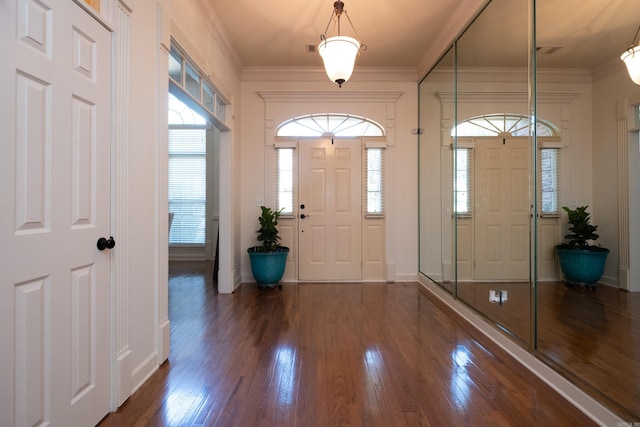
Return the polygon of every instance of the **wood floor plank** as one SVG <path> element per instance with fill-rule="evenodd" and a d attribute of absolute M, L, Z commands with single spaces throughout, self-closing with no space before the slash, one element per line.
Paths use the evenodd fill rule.
<path fill-rule="evenodd" d="M 257 290 L 256 285 L 244 284 L 232 295 L 219 295 L 211 282 L 208 267 L 196 264 L 188 266 L 171 263 L 169 289 L 171 330 L 171 357 L 124 405 L 101 422 L 100 427 L 123 426 L 417 426 L 530 426 L 551 425 L 555 426 L 594 425 L 590 420 L 502 351 L 489 343 L 415 283 L 382 284 L 324 283 L 285 284 L 282 290 Z"/>

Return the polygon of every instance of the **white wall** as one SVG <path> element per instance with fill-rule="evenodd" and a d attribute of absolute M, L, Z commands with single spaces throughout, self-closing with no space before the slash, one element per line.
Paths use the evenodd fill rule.
<path fill-rule="evenodd" d="M 127 255 L 126 288 L 128 292 L 126 296 L 128 307 L 128 343 L 130 352 L 126 366 L 130 371 L 129 386 L 134 390 L 157 366 L 157 337 L 158 321 L 155 303 L 159 289 L 156 275 L 158 270 L 157 252 L 154 248 L 157 232 L 156 192 L 148 190 L 156 188 L 157 163 L 148 161 L 156 156 L 156 142 L 158 135 L 156 116 L 153 100 L 157 100 L 155 77 L 155 72 L 149 74 L 150 68 L 154 71 L 159 51 L 156 36 L 156 5 L 152 2 L 137 2 L 130 15 L 129 76 L 122 77 L 122 81 L 129 80 L 129 110 L 127 158 L 128 165 L 126 189 Z"/>
<path fill-rule="evenodd" d="M 255 243 L 255 233 L 259 211 L 256 202 L 257 198 L 269 199 L 265 187 L 265 143 L 282 121 L 300 115 L 321 112 L 344 112 L 369 117 L 387 127 L 387 105 L 373 104 L 366 100 L 349 102 L 332 100 L 331 93 L 344 97 L 349 91 L 360 93 L 400 93 L 395 105 L 394 128 L 386 130 L 393 133 L 395 146 L 388 149 L 388 160 L 393 157 L 394 161 L 386 163 L 387 173 L 393 174 L 393 179 L 389 174 L 385 179 L 395 182 L 395 188 L 390 188 L 386 195 L 387 223 L 387 265 L 391 272 L 391 280 L 416 280 L 417 274 L 417 140 L 410 130 L 417 127 L 417 86 L 415 82 L 359 81 L 354 77 L 340 89 L 324 76 L 318 80 L 315 74 L 308 82 L 264 81 L 246 81 L 242 83 L 241 113 L 243 120 L 241 128 L 241 152 L 242 166 L 240 208 L 238 212 L 241 232 L 241 282 L 253 282 L 246 249 Z M 266 123 L 267 114 L 265 101 L 258 93 L 267 91 L 276 91 L 286 98 L 288 94 L 295 97 L 295 93 L 327 93 L 320 102 L 306 102 L 302 100 L 274 107 L 278 111 L 269 113 L 270 122 Z"/>
<path fill-rule="evenodd" d="M 640 96 L 640 86 L 633 84 L 622 62 L 617 60 L 615 64 L 610 64 L 602 75 L 597 75 L 593 83 L 593 122 L 592 126 L 593 138 L 593 185 L 594 201 L 593 222 L 599 226 L 600 244 L 610 249 L 610 252 L 605 269 L 604 278 L 608 283 L 619 284 L 618 269 L 620 259 L 619 240 L 619 222 L 621 201 L 618 192 L 618 144 L 617 103 L 627 98 Z M 631 246 L 631 267 L 637 269 L 639 256 L 637 242 L 637 232 L 633 233 L 633 227 L 638 227 L 638 209 L 637 202 L 640 195 L 640 182 L 631 178 L 629 185 L 631 207 L 630 212 L 624 214 L 629 216 L 632 229 L 630 233 Z M 630 174 L 636 174 L 640 165 L 638 161 L 638 147 L 630 146 L 629 150 Z M 633 287 L 637 278 L 630 283 Z M 636 285 L 634 291 L 640 290 Z"/>

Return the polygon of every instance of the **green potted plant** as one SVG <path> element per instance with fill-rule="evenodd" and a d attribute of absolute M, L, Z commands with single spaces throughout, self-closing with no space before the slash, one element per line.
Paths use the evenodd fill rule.
<path fill-rule="evenodd" d="M 281 289 L 280 281 L 284 274 L 289 248 L 279 245 L 280 236 L 277 224 L 282 210 L 276 211 L 261 205 L 261 214 L 258 219 L 259 219 L 260 228 L 256 231 L 257 235 L 257 240 L 260 244 L 250 247 L 247 251 L 250 258 L 252 273 L 260 289 L 277 286 Z"/>
<path fill-rule="evenodd" d="M 591 218 L 586 206 L 577 207 L 573 210 L 565 206 L 562 210 L 567 211 L 570 234 L 565 235 L 567 242 L 556 245 L 556 251 L 565 280 L 570 284 L 576 283 L 592 287 L 602 278 L 609 249 L 589 243 L 598 239 L 599 235 L 595 233 L 598 226 L 591 224 Z"/>

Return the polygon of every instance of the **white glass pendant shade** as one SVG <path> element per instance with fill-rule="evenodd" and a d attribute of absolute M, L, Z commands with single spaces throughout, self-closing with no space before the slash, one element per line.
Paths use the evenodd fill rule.
<path fill-rule="evenodd" d="M 640 85 L 640 45 L 629 49 L 621 55 L 621 60 L 623 60 L 626 65 L 629 74 L 632 80 L 635 84 Z"/>
<path fill-rule="evenodd" d="M 322 56 L 326 72 L 329 78 L 340 86 L 350 78 L 353 71 L 356 56 L 361 46 L 359 41 L 351 37 L 345 36 L 336 36 L 325 39 L 318 45 L 318 53 Z"/>

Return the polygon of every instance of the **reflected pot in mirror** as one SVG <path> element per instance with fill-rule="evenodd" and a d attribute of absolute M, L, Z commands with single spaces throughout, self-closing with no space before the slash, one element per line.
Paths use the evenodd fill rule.
<path fill-rule="evenodd" d="M 278 284 L 283 277 L 286 265 L 287 256 L 289 252 L 289 248 L 281 246 L 275 251 L 266 252 L 257 251 L 254 247 L 247 249 L 250 259 L 252 273 L 259 287 L 259 288 L 272 287 Z"/>
<path fill-rule="evenodd" d="M 605 248 L 597 247 L 593 247 L 589 250 L 581 249 L 571 249 L 566 247 L 558 246 L 556 250 L 562 271 L 566 282 L 584 285 L 594 287 L 601 278 L 604 272 L 604 269 L 609 250 Z"/>

